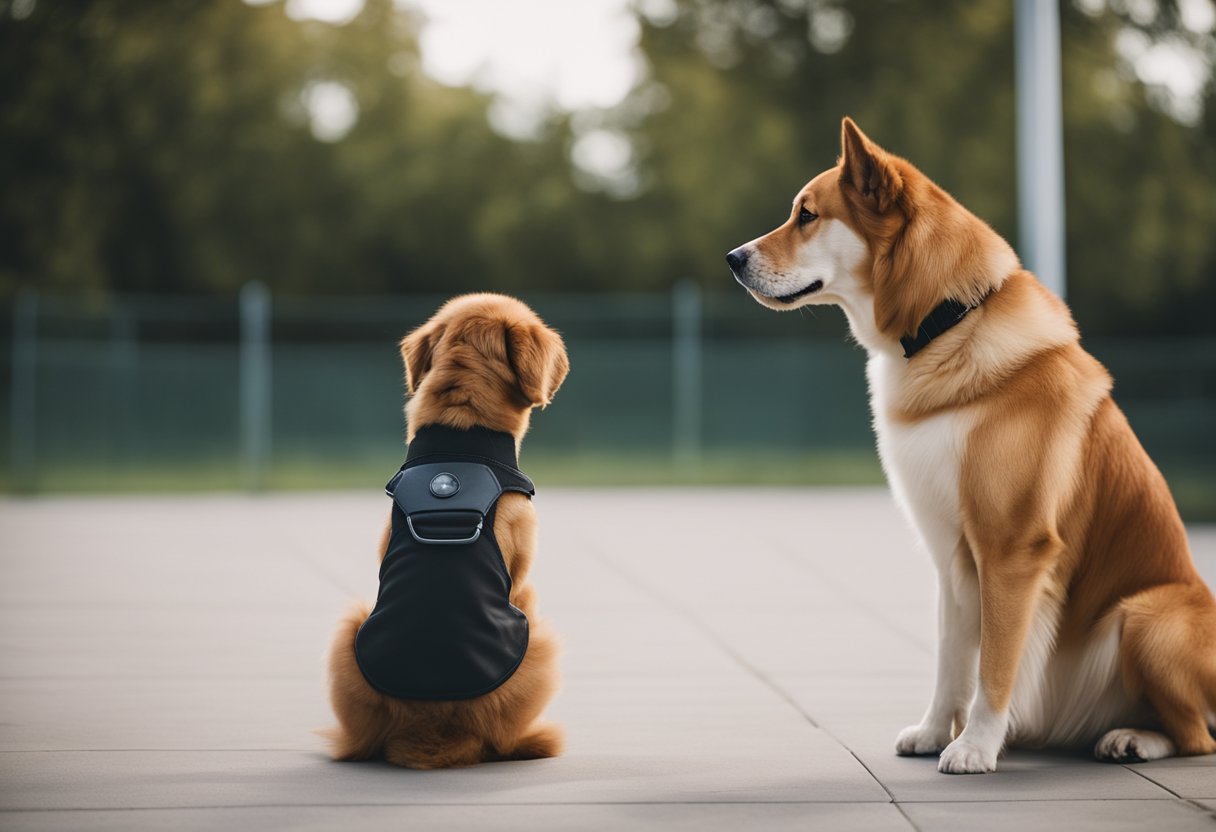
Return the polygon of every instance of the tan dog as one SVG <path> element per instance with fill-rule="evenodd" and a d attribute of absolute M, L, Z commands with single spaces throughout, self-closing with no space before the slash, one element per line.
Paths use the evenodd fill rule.
<path fill-rule="evenodd" d="M 894 495 L 934 558 L 940 577 L 940 635 L 936 692 L 922 721 L 898 735 L 898 754 L 939 754 L 942 773 L 991 772 L 1006 741 L 1026 746 L 1095 744 L 1095 755 L 1104 760 L 1133 761 L 1216 752 L 1209 728 L 1216 720 L 1216 603 L 1193 565 L 1184 528 L 1168 489 L 1111 397 L 1111 377 L 1083 348 L 1068 308 L 1022 268 L 1008 243 L 905 160 L 885 152 L 845 118 L 841 160 L 798 192 L 787 223 L 728 254 L 736 278 L 761 304 L 781 311 L 825 302 L 843 307 L 855 339 L 869 352 L 867 372 L 879 452 Z"/>
<path fill-rule="evenodd" d="M 362 674 L 355 652 L 356 635 L 372 610 L 366 603 L 351 611 L 340 624 L 331 649 L 329 667 L 332 704 L 340 724 L 328 733 L 335 760 L 362 760 L 381 756 L 391 763 L 416 769 L 469 765 L 484 761 L 549 757 L 560 753 L 563 741 L 561 729 L 538 718 L 559 687 L 557 639 L 544 620 L 537 617 L 534 587 L 527 580 L 537 544 L 534 506 L 525 494 L 507 492 L 499 498 L 492 531 L 510 579 L 510 604 L 526 615 L 530 624 L 526 652 L 512 676 L 490 692 L 475 698 L 446 701 L 400 700 L 377 691 Z M 531 409 L 547 405 L 569 371 L 563 340 L 521 301 L 501 295 L 479 294 L 455 298 L 401 342 L 407 389 L 413 395 L 406 409 L 408 441 L 426 426 L 445 426 L 462 430 L 481 428 L 513 435 L 516 450 L 529 425 Z M 382 560 L 388 548 L 390 529 L 385 530 L 380 549 Z"/>

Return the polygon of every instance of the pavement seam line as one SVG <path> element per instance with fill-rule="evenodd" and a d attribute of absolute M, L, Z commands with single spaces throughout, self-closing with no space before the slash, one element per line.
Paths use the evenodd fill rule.
<path fill-rule="evenodd" d="M 822 584 L 826 584 L 842 594 L 857 608 L 867 614 L 893 635 L 931 656 L 935 655 L 936 649 L 933 645 L 922 642 L 918 637 L 904 629 L 852 591 L 847 585 L 837 580 L 828 573 L 796 555 L 793 551 L 786 549 L 782 543 L 772 542 L 770 548 L 785 560 L 814 575 Z"/>
<path fill-rule="evenodd" d="M 1145 774 L 1131 765 L 1121 763 L 1121 767 L 1135 774 L 1150 783 L 1165 791 L 1171 795 L 1177 800 L 1191 806 L 1209 816 L 1216 818 L 1216 811 L 1209 808 L 1198 802 L 1201 799 L 1195 799 L 1182 796 L 1169 787 L 1150 778 Z"/>
<path fill-rule="evenodd" d="M 897 801 L 892 800 L 892 803 L 915 832 L 920 832 L 920 827 L 915 823 L 901 804 Z"/>
<path fill-rule="evenodd" d="M 721 637 L 685 608 L 643 582 L 630 572 L 605 555 L 598 547 L 593 545 L 589 548 L 594 557 L 626 581 L 685 620 L 709 639 L 711 643 L 747 672 L 787 703 L 813 727 L 820 729 L 820 725 L 793 700 L 785 691 L 780 688 L 765 674 L 745 659 L 736 651 L 723 641 Z"/>
<path fill-rule="evenodd" d="M 770 677 L 759 670 L 723 641 L 720 636 L 682 605 L 675 602 L 644 582 L 612 559 L 599 547 L 593 544 L 588 547 L 594 557 L 629 583 L 684 618 L 737 664 L 785 702 L 814 728 L 821 731 L 851 756 L 886 794 L 890 803 L 895 803 L 893 794 L 887 787 L 861 759 L 852 748 L 841 740 L 838 736 L 821 725 L 785 690 Z M 901 809 L 901 813 L 916 830 L 916 827 Z"/>

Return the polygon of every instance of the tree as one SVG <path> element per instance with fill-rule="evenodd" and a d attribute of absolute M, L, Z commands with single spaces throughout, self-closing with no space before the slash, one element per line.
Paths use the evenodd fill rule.
<path fill-rule="evenodd" d="M 254 7 L 232 0 L 82 0 L 69 4 L 22 0 L 0 5 L 0 295 L 26 284 L 57 291 L 228 292 L 256 277 L 281 292 L 457 291 L 478 288 L 612 291 L 664 287 L 689 276 L 712 288 L 731 285 L 722 253 L 780 222 L 797 187 L 836 159 L 840 116 L 851 113 L 874 138 L 913 161 L 1016 244 L 1012 16 L 1011 0 L 675 0 L 643 17 L 642 50 L 650 75 L 621 106 L 608 113 L 555 116 L 533 140 L 512 142 L 488 125 L 486 95 L 437 85 L 419 70 L 417 20 L 390 0 L 374 0 L 346 27 L 289 19 L 278 2 Z M 1087 333 L 1208 331 L 1216 293 L 1216 119 L 1211 78 L 1188 118 L 1155 85 L 1142 82 L 1115 47 L 1133 33 L 1145 43 L 1177 43 L 1216 59 L 1213 35 L 1186 29 L 1176 5 L 1099 5 L 1063 6 L 1065 138 L 1070 298 Z M 613 194 L 586 188 L 570 162 L 572 144 L 589 122 L 623 132 L 632 140 L 638 186 Z M 317 84 L 336 84 L 356 102 L 359 116 L 347 134 L 314 136 L 306 103 Z"/>

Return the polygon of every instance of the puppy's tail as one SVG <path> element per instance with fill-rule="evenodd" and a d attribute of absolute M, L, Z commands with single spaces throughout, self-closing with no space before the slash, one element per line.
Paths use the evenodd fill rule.
<path fill-rule="evenodd" d="M 564 749 L 564 732 L 559 725 L 548 722 L 537 722 L 518 740 L 515 746 L 501 757 L 505 760 L 532 760 L 558 756 Z"/>
<path fill-rule="evenodd" d="M 340 620 L 331 645 L 328 665 L 331 704 L 339 722 L 338 726 L 317 732 L 329 742 L 331 756 L 336 760 L 365 760 L 377 756 L 382 749 L 386 718 L 385 697 L 369 685 L 358 666 L 355 654 L 355 639 L 359 629 L 373 608 L 365 602 L 357 602 Z"/>

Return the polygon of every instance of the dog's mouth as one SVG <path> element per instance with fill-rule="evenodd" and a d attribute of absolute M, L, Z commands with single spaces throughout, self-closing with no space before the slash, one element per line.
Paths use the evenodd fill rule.
<path fill-rule="evenodd" d="M 806 287 L 793 293 L 773 298 L 779 302 L 788 304 L 814 293 L 822 289 L 824 284 L 822 280 L 815 280 Z"/>

